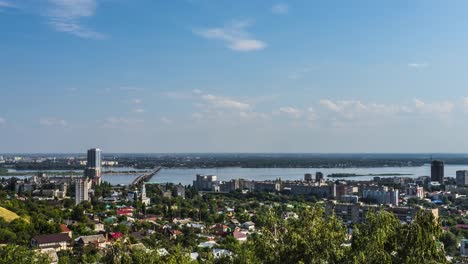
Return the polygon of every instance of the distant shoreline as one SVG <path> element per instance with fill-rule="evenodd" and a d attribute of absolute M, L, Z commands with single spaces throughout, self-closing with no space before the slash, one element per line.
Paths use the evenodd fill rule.
<path fill-rule="evenodd" d="M 329 178 L 338 178 L 357 177 L 361 177 L 370 176 L 381 177 L 400 176 L 411 176 L 415 174 L 401 173 L 390 173 L 372 174 L 363 174 L 345 173 L 334 173 L 326 176 Z"/>

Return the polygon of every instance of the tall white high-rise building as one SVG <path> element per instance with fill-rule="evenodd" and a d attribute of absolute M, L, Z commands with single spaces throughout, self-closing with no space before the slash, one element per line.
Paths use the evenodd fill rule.
<path fill-rule="evenodd" d="M 88 190 L 89 192 L 89 186 L 90 180 L 89 182 L 87 178 L 80 178 L 75 181 L 75 203 L 76 205 L 80 204 L 84 201 L 89 201 Z"/>

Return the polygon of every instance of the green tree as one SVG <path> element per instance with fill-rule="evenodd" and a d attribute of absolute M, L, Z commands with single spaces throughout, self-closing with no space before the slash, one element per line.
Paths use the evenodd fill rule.
<path fill-rule="evenodd" d="M 25 247 L 14 245 L 8 245 L 0 247 L 0 264 L 13 264 L 11 263 L 20 264 L 48 264 L 49 260 L 46 255 L 40 254 Z"/>

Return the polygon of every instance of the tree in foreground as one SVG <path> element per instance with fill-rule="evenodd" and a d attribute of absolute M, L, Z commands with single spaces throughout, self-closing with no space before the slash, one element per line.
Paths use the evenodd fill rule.
<path fill-rule="evenodd" d="M 0 247 L 0 264 L 10 264 L 14 263 L 21 264 L 46 264 L 50 263 L 50 262 L 47 256 L 31 250 L 27 248 L 22 246 L 12 245 L 8 245 Z"/>

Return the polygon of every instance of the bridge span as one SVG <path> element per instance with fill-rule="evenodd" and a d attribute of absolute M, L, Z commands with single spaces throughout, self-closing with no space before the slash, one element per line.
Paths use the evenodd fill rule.
<path fill-rule="evenodd" d="M 135 186 L 139 184 L 139 183 L 143 181 L 145 182 L 152 178 L 155 175 L 163 168 L 159 166 L 157 167 L 156 167 L 150 172 L 140 175 L 133 180 L 131 184 L 131 186 Z"/>

